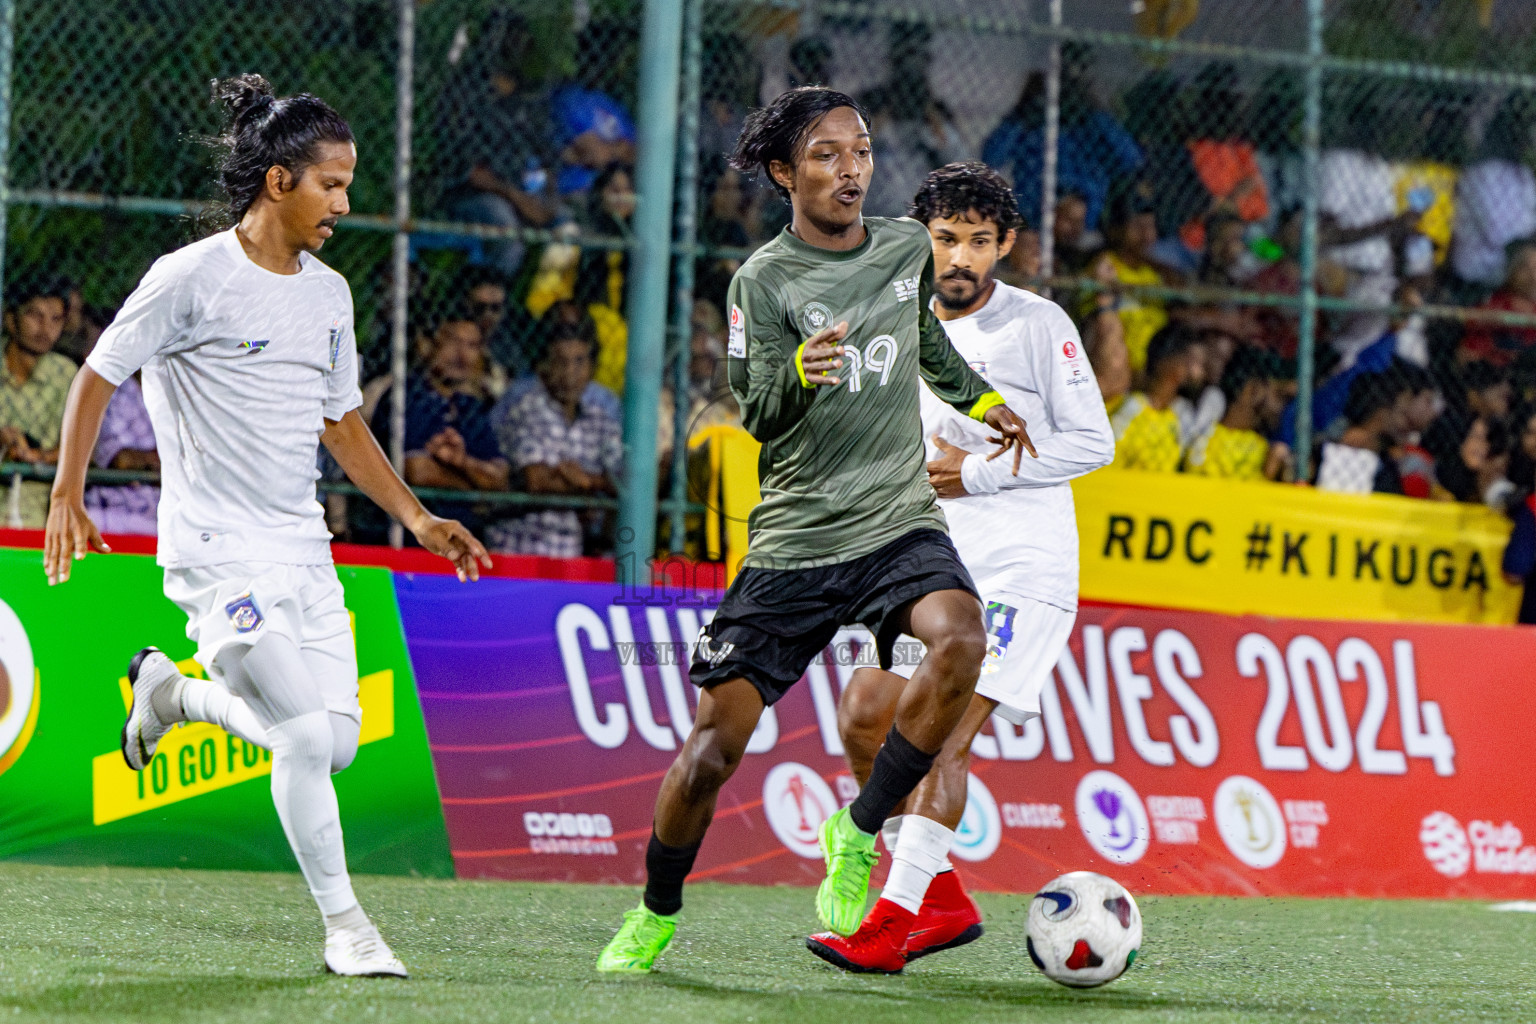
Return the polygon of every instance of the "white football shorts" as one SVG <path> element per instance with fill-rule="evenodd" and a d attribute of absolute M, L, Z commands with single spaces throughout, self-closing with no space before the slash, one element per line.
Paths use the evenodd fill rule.
<path fill-rule="evenodd" d="M 1040 714 L 1039 695 L 1069 640 L 1077 613 L 1032 599 L 1004 593 L 990 593 L 984 598 L 984 610 L 989 644 L 975 692 L 999 703 L 995 713 L 1019 727 Z M 924 644 L 903 633 L 894 646 L 892 672 L 910 679 L 925 652 Z"/>
<path fill-rule="evenodd" d="M 262 562 L 243 562 L 164 571 L 164 594 L 188 616 L 187 636 L 197 644 L 196 659 L 214 680 L 224 682 L 214 667 L 218 654 L 230 645 L 252 645 L 272 631 L 288 637 L 301 650 L 322 691 L 326 710 L 361 721 L 355 641 L 341 585 L 333 565 L 302 566 Z"/>

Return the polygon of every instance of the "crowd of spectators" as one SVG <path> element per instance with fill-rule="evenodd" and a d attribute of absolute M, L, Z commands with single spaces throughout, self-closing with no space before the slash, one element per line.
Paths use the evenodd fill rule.
<path fill-rule="evenodd" d="M 1536 316 L 1536 101 L 1518 91 L 1473 117 L 1474 96 L 1449 84 L 1327 96 L 1319 176 L 1316 279 L 1322 296 L 1393 309 L 1319 313 L 1310 453 L 1296 453 L 1298 314 L 1295 305 L 1241 301 L 1240 293 L 1285 297 L 1299 293 L 1304 222 L 1299 87 L 1284 69 L 1255 80 L 1218 61 L 1183 79 L 1163 68 L 1146 73 L 1115 98 L 1102 95 L 1089 47 L 1063 45 L 1056 195 L 1050 236 L 1055 297 L 1077 320 L 1113 419 L 1120 467 L 1218 477 L 1311 483 L 1321 489 L 1484 503 L 1519 514 L 1533 488 L 1536 326 L 1422 315 L 1425 304 Z M 495 11 L 449 57 L 452 67 L 437 103 L 437 219 L 532 231 L 495 237 L 420 232 L 412 236 L 411 369 L 406 384 L 406 477 L 414 485 L 467 494 L 434 506 L 466 520 L 498 550 L 568 556 L 609 550 L 614 517 L 572 500 L 533 506 L 486 501 L 493 492 L 611 499 L 620 470 L 636 126 L 623 73 L 609 52 L 623 27 L 594 17 L 579 33 L 574 74 L 559 72 L 523 16 Z M 686 395 L 664 394 L 658 445 L 667 480 L 679 401 L 693 432 L 735 415 L 722 387 L 724 290 L 745 254 L 785 226 L 785 204 L 724 160 L 745 116 L 769 81 L 740 37 L 715 32 L 702 86 L 699 143 L 699 242 Z M 918 31 L 892 34 L 883 83 L 857 91 L 870 116 L 877 169 L 866 212 L 899 216 L 928 169 L 953 160 L 982 158 L 1010 178 L 1026 222 L 1000 276 L 1038 289 L 1046 93 L 1043 75 L 1028 74 L 1016 101 L 986 132 L 972 132 L 929 87 L 928 36 Z M 46 463 L 56 458 L 58 423 L 70 377 L 111 314 L 87 308 L 69 285 L 40 285 L 9 291 L 0 379 L 0 453 L 7 461 Z M 102 467 L 155 470 L 155 453 L 136 382 L 115 398 L 95 461 Z M 89 507 L 108 530 L 153 530 L 154 490 L 143 483 L 94 487 Z M 811 35 L 789 46 L 783 83 L 839 85 L 833 45 Z M 40 526 L 46 507 L 46 483 L 8 484 L 7 521 Z M 382 540 L 385 523 L 357 502 L 333 508 L 332 527 L 354 540 Z M 363 410 L 382 440 L 389 435 L 393 380 L 372 372 Z M 390 331 L 386 309 L 364 339 L 364 365 L 378 370 Z"/>

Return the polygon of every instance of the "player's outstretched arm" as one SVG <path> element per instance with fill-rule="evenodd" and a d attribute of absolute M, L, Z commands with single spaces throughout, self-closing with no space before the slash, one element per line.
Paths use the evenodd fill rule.
<path fill-rule="evenodd" d="M 454 562 L 460 580 L 477 580 L 480 566 L 490 569 L 492 562 L 482 544 L 459 522 L 434 516 L 425 508 L 395 471 L 357 410 L 353 408 L 338 421 L 327 420 L 321 440 L 351 481 L 384 510 L 411 531 L 423 547 Z"/>
<path fill-rule="evenodd" d="M 61 431 L 60 451 L 46 526 L 44 549 L 45 572 L 50 586 L 69 580 L 72 559 L 84 558 L 89 550 L 111 551 L 86 512 L 83 499 L 87 471 L 106 410 L 116 388 L 86 364 L 75 376 L 68 395 Z"/>

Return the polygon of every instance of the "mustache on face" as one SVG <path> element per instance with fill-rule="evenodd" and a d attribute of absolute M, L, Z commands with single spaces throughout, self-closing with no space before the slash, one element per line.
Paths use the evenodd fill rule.
<path fill-rule="evenodd" d="M 328 217 L 319 222 L 318 226 L 321 227 L 334 228 L 339 221 L 339 217 Z"/>
<path fill-rule="evenodd" d="M 972 283 L 976 283 L 977 279 L 973 272 L 962 270 L 955 270 L 945 274 L 939 279 L 942 281 L 967 281 Z"/>

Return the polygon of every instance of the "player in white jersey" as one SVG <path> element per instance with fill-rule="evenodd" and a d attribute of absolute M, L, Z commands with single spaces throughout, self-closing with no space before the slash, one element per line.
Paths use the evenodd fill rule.
<path fill-rule="evenodd" d="M 165 569 L 165 594 L 188 615 L 187 633 L 210 680 L 183 677 L 163 652 L 146 647 L 129 664 L 134 696 L 122 736 L 124 760 L 137 771 L 149 764 L 159 740 L 177 721 L 208 721 L 272 751 L 272 794 L 280 821 L 326 924 L 325 966 L 334 973 L 356 976 L 405 975 L 405 970 L 359 905 L 350 884 L 332 775 L 355 756 L 361 721 L 355 647 L 315 487 L 319 441 L 364 492 L 413 532 L 424 547 L 455 562 L 460 579 L 475 578 L 489 556 L 462 525 L 429 514 L 396 474 L 361 417 L 352 303 L 347 281 L 313 256 L 348 209 L 347 192 L 357 162 L 352 133 L 345 120 L 322 101 L 307 94 L 277 99 L 261 76 L 245 75 L 213 86 L 230 115 L 220 179 L 237 226 L 158 259 L 142 280 L 76 376 L 64 414 L 61 455 L 47 526 L 44 565 L 51 585 L 68 580 L 72 559 L 107 549 L 82 504 L 86 468 L 114 388 L 139 369 L 162 464 L 157 561 Z"/>
<path fill-rule="evenodd" d="M 1039 458 L 1022 460 L 1016 469 L 990 459 L 985 428 L 957 417 L 924 389 L 921 418 L 929 444 L 929 478 L 940 498 L 952 538 L 984 601 L 989 649 L 970 705 L 920 786 L 881 831 L 894 860 L 881 897 L 853 936 L 820 933 L 807 941 L 814 953 L 848 970 L 895 973 L 909 960 L 967 943 L 982 934 L 981 915 L 957 879 L 947 858 L 965 803 L 971 742 L 993 713 L 1021 726 L 1039 713 L 1039 694 L 1068 640 L 1078 605 L 1078 543 L 1071 480 L 1111 463 L 1116 448 L 1096 379 L 1071 319 L 1054 302 L 994 280 L 995 264 L 1009 252 L 1021 219 L 1006 181 L 982 164 L 949 164 L 929 175 L 913 202 L 911 215 L 927 224 L 934 246 L 935 310 L 954 346 L 1029 424 Z M 921 659 L 920 645 L 907 637 L 892 672 L 865 666 L 855 671 L 839 705 L 839 726 L 851 768 L 861 783 L 900 700 L 905 680 Z"/>

